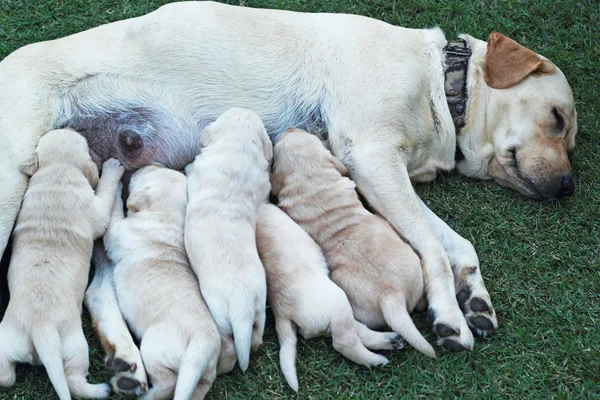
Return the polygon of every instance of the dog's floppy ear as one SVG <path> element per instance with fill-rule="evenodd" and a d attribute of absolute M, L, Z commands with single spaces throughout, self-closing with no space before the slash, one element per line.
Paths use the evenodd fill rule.
<path fill-rule="evenodd" d="M 338 172 L 343 176 L 344 176 L 348 175 L 348 171 L 344 164 L 336 157 L 332 154 L 330 154 L 330 160 L 335 167 Z"/>
<path fill-rule="evenodd" d="M 37 152 L 34 152 L 34 154 L 26 160 L 20 165 L 20 169 L 22 172 L 30 177 L 34 175 L 37 171 L 39 167 L 39 163 L 38 156 Z"/>
<path fill-rule="evenodd" d="M 269 163 L 271 163 L 273 159 L 273 145 L 269 137 L 267 136 L 268 137 L 264 137 L 260 140 L 262 140 L 263 153 L 266 159 Z"/>
<path fill-rule="evenodd" d="M 126 204 L 128 210 L 135 212 L 139 212 L 148 202 L 148 197 L 146 193 L 141 190 L 135 190 L 128 196 Z"/>
<path fill-rule="evenodd" d="M 99 179 L 99 175 L 98 168 L 94 162 L 90 160 L 83 168 L 83 173 L 92 187 L 95 188 L 98 183 Z"/>
<path fill-rule="evenodd" d="M 556 68 L 551 62 L 543 59 L 537 54 L 531 50 L 524 47 L 513 40 L 497 32 L 492 32 L 489 37 L 485 62 L 484 77 L 487 84 L 491 87 L 497 89 L 504 89 L 512 86 L 520 82 L 534 72 L 541 73 L 551 73 L 555 72 Z"/>

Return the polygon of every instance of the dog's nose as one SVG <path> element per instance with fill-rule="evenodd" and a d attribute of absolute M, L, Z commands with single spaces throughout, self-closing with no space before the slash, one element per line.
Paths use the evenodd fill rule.
<path fill-rule="evenodd" d="M 560 198 L 568 196 L 571 196 L 574 192 L 575 187 L 573 179 L 571 176 L 563 176 L 561 179 L 561 187 L 557 193 L 555 198 Z"/>

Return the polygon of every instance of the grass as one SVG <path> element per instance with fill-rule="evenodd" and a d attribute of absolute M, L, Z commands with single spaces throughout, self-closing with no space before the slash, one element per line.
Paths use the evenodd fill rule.
<path fill-rule="evenodd" d="M 417 190 L 431 208 L 461 234 L 472 241 L 478 252 L 485 280 L 498 314 L 500 330 L 492 339 L 478 339 L 474 352 L 455 355 L 440 351 L 437 360 L 428 359 L 411 349 L 387 354 L 392 362 L 383 369 L 369 370 L 351 363 L 335 352 L 327 339 L 300 342 L 298 360 L 300 398 L 316 399 L 455 398 L 600 398 L 600 140 L 600 97 L 597 89 L 600 34 L 597 22 L 600 18 L 600 8 L 596 1 L 509 0 L 503 1 L 414 0 L 398 1 L 366 0 L 335 0 L 324 2 L 313 0 L 228 1 L 245 6 L 364 14 L 394 24 L 418 28 L 440 25 L 450 39 L 462 31 L 483 39 L 492 31 L 502 32 L 556 62 L 564 72 L 572 85 L 579 115 L 578 143 L 573 161 L 577 189 L 575 197 L 561 202 L 537 203 L 492 183 L 468 179 L 453 173 L 443 175 L 433 184 L 419 186 Z M 3 0 L 0 4 L 0 59 L 19 47 L 34 42 L 57 38 L 105 23 L 140 15 L 153 10 L 164 2 L 127 0 Z M 278 348 L 272 318 L 268 321 L 264 345 L 252 359 L 249 371 L 243 375 L 238 371 L 218 379 L 209 395 L 210 399 L 269 399 L 295 397 L 285 384 L 278 366 Z M 18 369 L 17 384 L 9 390 L 0 391 L 0 399 L 54 399 L 55 395 L 43 369 L 23 366 Z M 91 381 L 98 382 L 107 380 L 102 363 L 102 352 L 90 328 L 87 313 L 84 317 L 91 352 Z M 416 315 L 421 331 L 426 331 L 423 315 Z"/>

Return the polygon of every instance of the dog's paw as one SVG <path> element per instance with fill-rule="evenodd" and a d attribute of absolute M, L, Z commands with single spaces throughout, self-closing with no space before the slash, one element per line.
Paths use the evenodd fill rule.
<path fill-rule="evenodd" d="M 130 363 L 115 355 L 113 350 L 106 361 L 106 367 L 107 371 L 112 377 L 110 382 L 115 392 L 124 395 L 141 396 L 147 392 L 148 386 L 146 374 L 142 365 L 138 366 L 138 362 L 132 362 Z"/>
<path fill-rule="evenodd" d="M 447 321 L 448 318 L 441 317 L 431 306 L 428 310 L 428 320 L 431 328 L 438 338 L 437 343 L 442 347 L 452 352 L 469 351 L 473 349 L 474 343 L 474 338 L 465 319 L 461 314 L 457 324 L 452 324 Z"/>
<path fill-rule="evenodd" d="M 401 335 L 397 334 L 390 341 L 391 344 L 393 349 L 398 350 L 403 349 L 406 347 L 407 343 L 406 341 Z"/>
<path fill-rule="evenodd" d="M 120 178 L 123 174 L 125 170 L 125 168 L 119 160 L 114 158 L 111 158 L 103 163 L 102 170 L 102 174 L 113 174 L 119 177 Z"/>
<path fill-rule="evenodd" d="M 457 293 L 457 300 L 463 312 L 469 327 L 475 336 L 481 336 L 486 337 L 493 333 L 498 329 L 498 325 L 495 311 L 492 305 L 488 294 L 485 290 L 475 295 L 472 288 L 469 284 L 464 284 Z"/>

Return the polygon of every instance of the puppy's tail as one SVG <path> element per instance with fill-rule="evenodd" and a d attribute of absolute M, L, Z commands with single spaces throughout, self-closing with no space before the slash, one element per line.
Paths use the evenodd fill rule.
<path fill-rule="evenodd" d="M 426 340 L 417 329 L 412 320 L 406 308 L 406 299 L 402 296 L 388 298 L 382 301 L 381 306 L 385 321 L 394 331 L 398 333 L 411 345 L 416 349 L 427 356 L 432 358 L 436 358 L 435 352 L 432 346 Z"/>
<path fill-rule="evenodd" d="M 32 331 L 32 342 L 35 349 L 39 356 L 41 362 L 44 366 L 51 382 L 60 400 L 70 400 L 71 398 L 69 389 L 65 374 L 64 369 L 61 351 L 62 346 L 61 339 L 56 329 L 40 328 L 34 327 Z"/>
<path fill-rule="evenodd" d="M 297 337 L 296 326 L 291 320 L 281 317 L 276 319 L 276 329 L 280 347 L 280 365 L 284 376 L 290 388 L 296 392 L 298 392 L 299 388 L 295 364 L 297 351 Z"/>
<path fill-rule="evenodd" d="M 198 335 L 191 339 L 183 355 L 179 369 L 175 391 L 173 400 L 187 400 L 192 398 L 193 393 L 201 378 L 204 376 L 208 369 L 212 368 L 212 376 L 209 383 L 212 384 L 216 376 L 216 365 L 220 348 L 207 340 L 203 340 Z"/>

